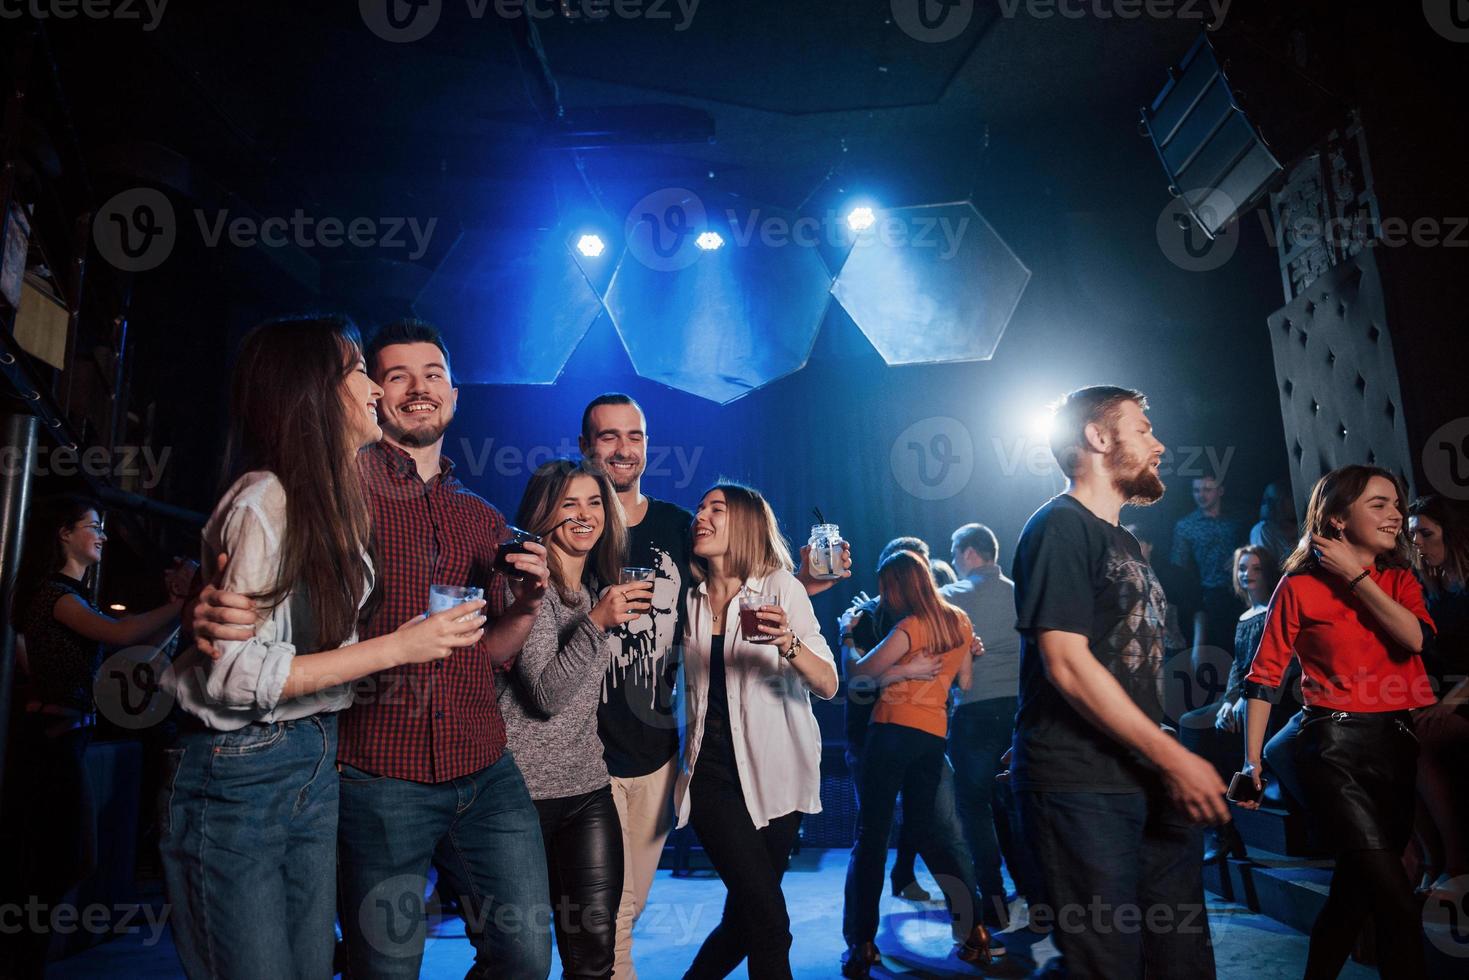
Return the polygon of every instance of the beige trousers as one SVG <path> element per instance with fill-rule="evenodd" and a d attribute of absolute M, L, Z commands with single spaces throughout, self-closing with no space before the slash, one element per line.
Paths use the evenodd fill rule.
<path fill-rule="evenodd" d="M 658 770 L 640 777 L 612 777 L 611 787 L 621 825 L 624 850 L 624 881 L 617 922 L 614 975 L 620 980 L 636 980 L 637 974 L 631 956 L 633 927 L 645 906 L 664 846 L 673 824 L 672 799 L 678 771 L 678 757 L 676 756 Z"/>

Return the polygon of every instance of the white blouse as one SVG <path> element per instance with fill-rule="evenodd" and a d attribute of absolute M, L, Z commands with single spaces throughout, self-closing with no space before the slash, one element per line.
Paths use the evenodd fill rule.
<path fill-rule="evenodd" d="M 748 579 L 726 609 L 723 657 L 731 735 L 742 792 L 750 815 L 757 829 L 790 812 L 820 813 L 820 775 L 822 744 L 818 723 L 811 708 L 809 687 L 793 666 L 781 658 L 775 644 L 750 642 L 739 632 L 738 601 L 742 594 L 776 594 L 792 628 L 808 651 L 836 667 L 804 587 L 789 571 L 779 570 L 769 575 Z M 681 770 L 674 793 L 678 827 L 686 825 L 690 813 L 689 787 L 697 762 L 707 713 L 712 626 L 712 610 L 706 583 L 701 583 L 688 591 L 683 659 L 686 735 Z"/>

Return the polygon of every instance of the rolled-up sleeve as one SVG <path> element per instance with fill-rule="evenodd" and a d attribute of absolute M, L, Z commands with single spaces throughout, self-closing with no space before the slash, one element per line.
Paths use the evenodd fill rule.
<path fill-rule="evenodd" d="M 793 575 L 782 575 L 780 592 L 782 604 L 787 613 L 788 625 L 800 639 L 805 649 L 829 663 L 836 671 L 836 662 L 831 650 L 822 633 L 810 599 L 804 587 Z M 835 696 L 834 692 L 822 700 L 829 700 Z"/>
<path fill-rule="evenodd" d="M 289 598 L 283 603 L 262 612 L 262 620 L 253 637 L 243 641 L 220 641 L 215 644 L 220 653 L 219 659 L 205 663 L 204 693 L 211 702 L 227 708 L 271 711 L 278 704 L 297 649 L 291 641 Z M 239 503 L 230 512 L 221 530 L 222 550 L 230 556 L 221 587 L 226 591 L 252 595 L 273 590 L 280 572 L 281 557 L 279 532 L 253 504 Z"/>

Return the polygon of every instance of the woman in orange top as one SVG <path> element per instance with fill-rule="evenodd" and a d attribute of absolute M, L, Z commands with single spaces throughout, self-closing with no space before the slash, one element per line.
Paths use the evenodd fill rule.
<path fill-rule="evenodd" d="M 911 552 L 896 552 L 879 566 L 878 577 L 882 597 L 902 619 L 883 641 L 853 665 L 854 674 L 891 680 L 911 674 L 916 678 L 888 683 L 874 709 L 866 742 L 859 797 L 861 801 L 858 838 L 851 855 L 846 880 L 843 931 L 849 949 L 842 966 L 843 977 L 865 977 L 880 955 L 874 943 L 879 923 L 879 907 L 890 832 L 898 793 L 903 791 L 905 823 L 910 821 L 920 840 L 932 834 L 934 802 L 946 750 L 948 690 L 955 681 L 966 691 L 971 681 L 973 627 L 965 614 L 940 596 L 927 565 Z M 962 960 L 984 963 L 1004 949 L 976 919 L 977 898 L 972 866 L 948 846 L 934 854 L 940 866 L 928 868 L 944 888 Z"/>

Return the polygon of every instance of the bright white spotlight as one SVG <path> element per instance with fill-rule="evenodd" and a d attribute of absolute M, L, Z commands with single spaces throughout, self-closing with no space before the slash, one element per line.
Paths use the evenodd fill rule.
<path fill-rule="evenodd" d="M 695 242 L 696 246 L 702 250 L 707 251 L 717 250 L 723 246 L 724 242 L 723 238 L 716 232 L 712 231 L 705 231 L 698 236 Z"/>
<path fill-rule="evenodd" d="M 1048 441 L 1055 425 L 1055 415 L 1051 409 L 1047 408 L 1036 413 L 1031 422 L 1031 435 L 1039 441 Z"/>
<path fill-rule="evenodd" d="M 859 206 L 851 210 L 847 216 L 847 224 L 852 231 L 861 232 L 871 227 L 875 222 L 875 215 L 872 207 L 866 206 Z"/>
<path fill-rule="evenodd" d="M 595 258 L 603 254 L 606 245 L 599 236 L 594 234 L 585 234 L 579 237 L 576 247 L 583 256 Z"/>

